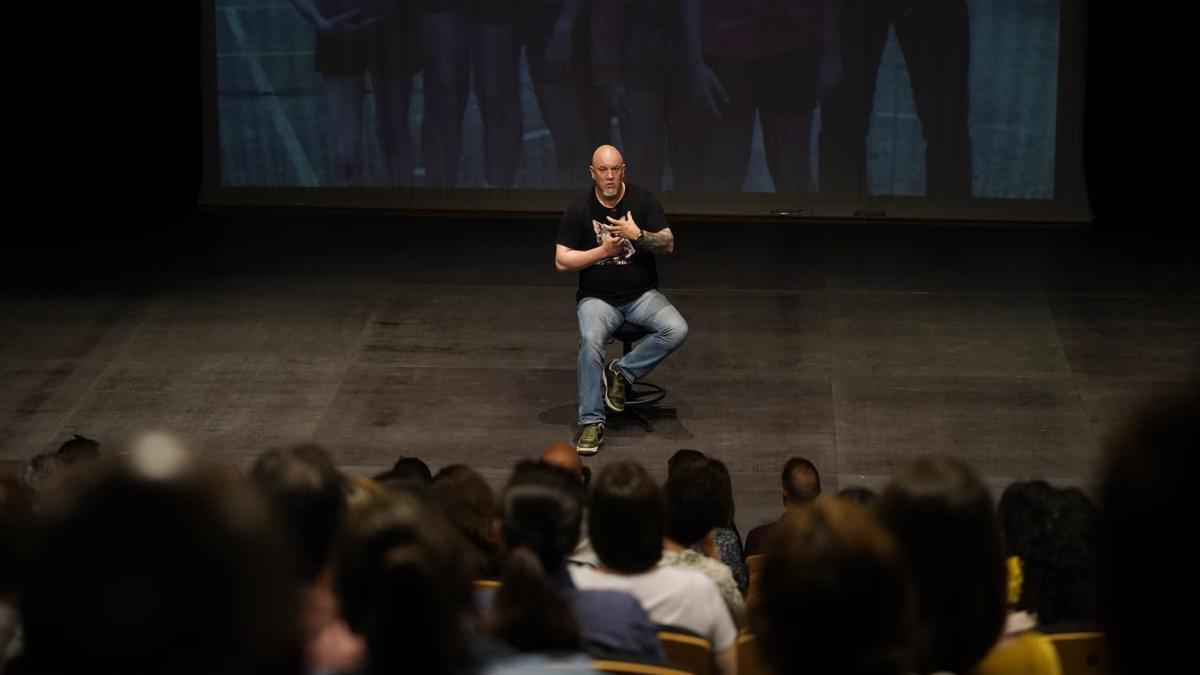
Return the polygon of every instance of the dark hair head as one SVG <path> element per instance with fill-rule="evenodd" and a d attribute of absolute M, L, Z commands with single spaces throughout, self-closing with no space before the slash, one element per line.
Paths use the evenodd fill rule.
<path fill-rule="evenodd" d="M 397 460 L 392 468 L 374 477 L 375 481 L 385 488 L 408 493 L 424 498 L 429 496 L 433 476 L 427 464 L 417 457 L 402 457 Z"/>
<path fill-rule="evenodd" d="M 523 461 L 517 465 L 500 499 L 501 532 L 505 544 L 511 549 L 526 547 L 538 557 L 541 566 L 549 575 L 556 575 L 563 570 L 566 556 L 573 551 L 578 542 L 583 514 L 583 489 L 578 477 L 563 469 L 540 461 Z"/>
<path fill-rule="evenodd" d="M 896 538 L 908 562 L 918 596 L 919 616 L 917 648 L 918 672 L 948 671 L 965 673 L 976 665 L 997 640 L 1003 627 L 1006 605 L 1006 571 L 1000 537 L 990 495 L 982 481 L 961 461 L 943 458 L 924 458 L 902 467 L 879 499 L 875 507 Z"/>
<path fill-rule="evenodd" d="M 1193 495 L 1200 443 L 1200 389 L 1189 393 L 1153 401 L 1131 417 L 1113 439 L 1102 475 L 1100 494 L 1100 564 L 1103 616 L 1119 671 L 1128 674 L 1178 671 L 1180 664 L 1191 662 L 1192 630 L 1190 622 L 1178 620 L 1178 610 L 1194 598 L 1194 557 L 1180 554 L 1181 537 L 1189 538 L 1186 524 L 1195 505 Z"/>
<path fill-rule="evenodd" d="M 821 493 L 820 477 L 816 467 L 811 461 L 803 457 L 792 457 L 785 463 L 781 476 L 782 487 L 789 500 L 795 504 L 803 504 L 815 500 Z"/>
<path fill-rule="evenodd" d="M 433 501 L 443 512 L 449 521 L 470 546 L 469 553 L 476 578 L 496 578 L 499 574 L 503 559 L 502 549 L 495 537 L 493 522 L 497 515 L 497 506 L 494 492 L 481 474 L 465 465 L 458 464 L 444 467 L 434 477 L 431 490 Z"/>
<path fill-rule="evenodd" d="M 596 478 L 588 518 L 589 535 L 595 550 L 603 565 L 615 571 L 627 574 L 642 573 L 654 567 L 661 557 L 665 520 L 665 509 L 661 491 L 651 475 L 639 463 L 629 460 L 613 462 L 605 467 Z"/>
<path fill-rule="evenodd" d="M 463 622 L 471 613 L 471 584 L 459 536 L 441 514 L 409 495 L 391 494 L 369 504 L 352 516 L 339 566 L 338 585 L 342 614 L 352 630 L 366 638 L 370 673 L 377 675 L 406 672 L 441 674 L 455 672 L 468 643 Z"/>
<path fill-rule="evenodd" d="M 314 444 L 284 449 L 269 450 L 259 457 L 250 472 L 250 479 L 276 511 L 295 553 L 302 583 L 310 583 L 318 578 L 332 562 L 343 530 L 347 508 L 344 480 L 326 450 Z"/>
<path fill-rule="evenodd" d="M 727 502 L 729 497 L 727 475 L 720 471 L 713 460 L 703 459 L 679 468 L 669 476 L 663 488 L 663 494 L 667 509 L 667 519 L 666 536 L 679 545 L 689 547 L 700 541 L 713 529 L 726 525 L 728 518 Z"/>
<path fill-rule="evenodd" d="M 1052 490 L 1047 499 L 1045 517 L 1035 523 L 1025 537 L 1022 574 L 1024 582 L 1018 608 L 1034 613 L 1041 625 L 1084 624 L 1094 622 L 1098 618 L 1097 593 L 1097 512 L 1090 500 L 1077 488 Z"/>
<path fill-rule="evenodd" d="M 573 608 L 558 592 L 554 583 L 549 579 L 536 554 L 529 548 L 521 547 L 512 551 L 506 565 L 501 585 L 496 594 L 487 623 L 488 632 L 523 652 L 579 651 L 583 645 L 581 631 Z"/>
<path fill-rule="evenodd" d="M 852 502 L 864 507 L 871 507 L 877 498 L 876 493 L 868 488 L 861 486 L 853 486 L 844 488 L 837 493 L 837 497 L 844 500 Z"/>
<path fill-rule="evenodd" d="M 890 675 L 905 672 L 910 664 L 908 650 L 914 602 L 899 549 L 890 533 L 874 516 L 858 505 L 840 499 L 820 499 L 809 508 L 788 513 L 778 525 L 764 563 L 757 603 L 752 608 L 750 620 L 753 632 L 760 636 L 764 655 L 776 673 L 810 673 L 814 675 Z"/>
<path fill-rule="evenodd" d="M 578 475 L 570 470 L 541 461 L 523 461 L 517 465 L 501 497 L 502 537 L 511 550 L 488 622 L 489 632 L 522 651 L 578 650 L 582 643 L 580 630 L 571 607 L 559 593 L 554 577 L 565 574 L 565 557 L 577 546 L 583 511 L 583 486 Z"/>
<path fill-rule="evenodd" d="M 123 464 L 112 463 L 75 477 L 56 500 L 46 503 L 29 575 L 21 595 L 28 672 L 217 673 L 300 673 L 302 663 L 292 560 L 273 520 L 252 490 L 226 472 L 199 467 L 150 478 Z"/>
<path fill-rule="evenodd" d="M 1044 480 L 1016 481 L 1005 488 L 997 505 L 997 514 L 1009 556 L 1014 555 L 1025 558 L 1028 545 L 1026 539 L 1032 530 L 1048 516 L 1048 501 L 1054 489 Z"/>
<path fill-rule="evenodd" d="M 673 473 L 679 469 L 690 464 L 706 459 L 706 455 L 698 450 L 690 449 L 679 449 L 668 460 L 668 477 Z"/>
<path fill-rule="evenodd" d="M 100 442 L 77 434 L 62 444 L 57 451 L 67 464 L 72 464 L 96 460 L 100 457 Z"/>
<path fill-rule="evenodd" d="M 60 476 L 68 464 L 65 457 L 56 453 L 43 453 L 30 458 L 21 468 L 19 472 L 19 480 L 36 493 L 40 492 L 54 483 Z"/>

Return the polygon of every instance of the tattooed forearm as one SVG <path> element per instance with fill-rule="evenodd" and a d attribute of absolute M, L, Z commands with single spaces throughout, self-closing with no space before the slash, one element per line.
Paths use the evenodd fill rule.
<path fill-rule="evenodd" d="M 644 239 L 638 244 L 638 248 L 650 252 L 668 254 L 672 253 L 674 245 L 673 235 L 670 229 L 664 229 L 658 232 L 652 232 L 646 231 Z"/>

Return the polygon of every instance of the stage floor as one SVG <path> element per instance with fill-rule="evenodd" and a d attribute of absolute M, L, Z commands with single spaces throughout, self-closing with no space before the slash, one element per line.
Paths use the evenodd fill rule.
<path fill-rule="evenodd" d="M 555 223 L 331 217 L 207 217 L 127 242 L 15 246 L 0 298 L 0 459 L 17 460 L 52 449 L 76 432 L 98 439 L 112 452 L 145 429 L 175 432 L 199 451 L 246 466 L 263 448 L 313 439 L 327 446 L 347 471 L 370 474 L 389 466 L 399 454 L 420 456 L 434 468 L 465 461 L 500 486 L 514 462 L 555 441 L 570 441 L 575 414 L 575 276 L 552 270 Z M 1093 487 L 1107 436 L 1138 401 L 1195 377 L 1200 346 L 1200 274 L 1193 249 L 1165 239 L 1108 236 L 1085 230 L 990 229 L 900 225 L 676 224 L 677 253 L 659 263 L 663 288 L 692 326 L 688 343 L 648 378 L 665 386 L 678 414 L 647 434 L 635 425 L 613 428 L 591 466 L 633 457 L 664 476 L 666 459 L 678 448 L 696 448 L 726 461 L 732 473 L 742 532 L 779 511 L 778 470 L 789 455 L 806 455 L 819 466 L 826 491 L 854 485 L 882 486 L 898 464 L 921 454 L 938 453 L 966 459 L 997 492 L 1016 478 L 1041 477 L 1060 484 Z"/>

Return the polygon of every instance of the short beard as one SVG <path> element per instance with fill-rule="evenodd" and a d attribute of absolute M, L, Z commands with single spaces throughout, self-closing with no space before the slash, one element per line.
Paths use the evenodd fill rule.
<path fill-rule="evenodd" d="M 602 194 L 607 198 L 616 197 L 620 192 L 621 187 L 619 183 L 610 190 L 602 188 L 601 189 Z"/>

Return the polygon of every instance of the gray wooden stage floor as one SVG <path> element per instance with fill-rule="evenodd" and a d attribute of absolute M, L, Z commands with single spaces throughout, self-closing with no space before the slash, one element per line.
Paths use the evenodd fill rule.
<path fill-rule="evenodd" d="M 571 436 L 575 401 L 574 275 L 557 275 L 550 265 L 555 224 L 280 216 L 236 219 L 210 217 L 129 243 L 16 247 L 0 300 L 0 459 L 17 460 L 51 449 L 75 432 L 98 438 L 112 451 L 144 429 L 173 431 L 198 450 L 245 466 L 265 447 L 309 440 L 324 443 L 351 472 L 373 473 L 403 454 L 423 457 L 435 470 L 450 463 L 468 462 L 499 486 L 514 461 Z M 663 288 L 692 325 L 690 341 L 649 378 L 666 386 L 679 415 L 648 434 L 636 427 L 614 428 L 592 467 L 617 459 L 637 458 L 661 476 L 671 452 L 686 446 L 723 458 L 732 471 L 742 530 L 776 513 L 779 465 L 791 454 L 806 455 L 821 469 L 827 490 L 854 485 L 881 486 L 900 462 L 924 453 L 943 453 L 968 460 L 997 491 L 1014 478 L 1041 477 L 1057 483 L 1092 487 L 1108 435 L 1137 401 L 1194 377 L 1200 348 L 1200 274 L 1192 250 L 1168 240 L 1112 237 L 1085 230 L 956 229 L 955 227 L 676 224 L 678 254 L 660 263 Z"/>

